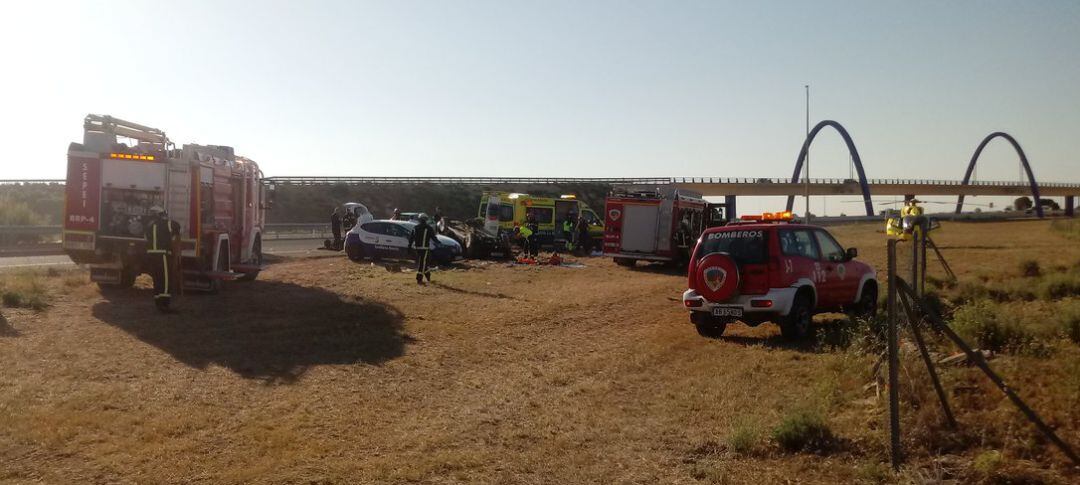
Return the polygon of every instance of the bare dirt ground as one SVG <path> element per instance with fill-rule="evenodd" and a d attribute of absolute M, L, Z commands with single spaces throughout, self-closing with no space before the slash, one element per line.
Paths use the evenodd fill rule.
<path fill-rule="evenodd" d="M 481 261 L 434 273 L 434 285 L 418 288 L 411 274 L 335 257 L 281 259 L 251 283 L 233 283 L 219 296 L 182 296 L 177 315 L 157 314 L 145 280 L 134 290 L 102 293 L 75 270 L 44 275 L 51 301 L 45 311 L 5 308 L 0 321 L 0 482 L 347 483 L 367 482 L 490 483 L 828 483 L 932 480 L 953 473 L 961 477 L 982 451 L 1008 447 L 988 440 L 934 453 L 914 452 L 904 475 L 886 473 L 885 403 L 866 387 L 875 355 L 831 348 L 816 341 L 785 343 L 774 326 L 731 326 L 722 340 L 698 337 L 678 301 L 686 277 L 660 268 L 623 269 L 602 258 L 582 258 L 585 268 L 515 267 Z M 1051 232 L 1046 222 L 950 224 L 937 237 L 962 279 L 1014 267 L 1019 260 L 1032 257 L 1047 266 L 1080 262 L 1080 248 Z M 1080 444 L 1080 380 L 1037 379 L 1014 383 L 1071 443 Z M 788 414 L 807 407 L 823 411 L 836 438 L 828 451 L 784 453 L 770 442 L 769 431 Z M 947 383 L 956 389 L 961 422 L 994 419 L 1025 437 L 1029 426 L 991 389 L 962 373 Z M 883 269 L 885 240 L 877 224 L 831 228 L 843 244 L 859 247 L 864 259 Z M 1016 461 L 1050 484 L 1078 479 L 1044 443 Z M 993 361 L 1009 380 L 1030 369 L 1080 368 L 1076 349 L 1066 348 L 1052 358 Z M 749 435 L 750 446 L 734 451 L 732 435 Z M 968 398 L 972 384 L 988 394 L 985 399 Z"/>

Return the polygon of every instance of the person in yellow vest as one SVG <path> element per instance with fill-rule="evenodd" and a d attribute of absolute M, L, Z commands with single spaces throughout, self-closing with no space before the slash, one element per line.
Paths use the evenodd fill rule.
<path fill-rule="evenodd" d="M 575 224 L 577 217 L 575 213 L 570 213 L 569 217 L 563 221 L 562 229 L 565 242 L 565 248 L 568 253 L 572 253 L 576 249 L 577 232 L 575 229 Z"/>
<path fill-rule="evenodd" d="M 534 239 L 533 236 L 533 231 L 528 225 L 523 226 L 518 223 L 515 223 L 514 235 L 521 248 L 521 257 L 528 259 L 532 252 L 531 245 Z"/>
<path fill-rule="evenodd" d="M 154 285 L 154 302 L 159 311 L 166 312 L 170 311 L 173 281 L 178 281 L 174 274 L 176 270 L 173 255 L 174 247 L 180 236 L 180 228 L 178 223 L 169 219 L 167 214 L 160 206 L 155 206 L 150 209 L 151 221 L 146 227 L 145 236 L 147 243 L 147 263 Z"/>
<path fill-rule="evenodd" d="M 431 252 L 438 244 L 435 229 L 428 225 L 426 215 L 419 215 L 419 222 L 416 226 L 409 242 L 409 248 L 415 250 L 416 258 L 416 279 L 418 284 L 424 284 L 424 279 L 431 282 L 430 261 Z"/>

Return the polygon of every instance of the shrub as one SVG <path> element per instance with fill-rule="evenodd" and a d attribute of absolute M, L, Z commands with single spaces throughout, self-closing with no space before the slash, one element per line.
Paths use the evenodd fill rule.
<path fill-rule="evenodd" d="M 989 451 L 978 454 L 973 461 L 972 468 L 979 474 L 987 478 L 994 476 L 1001 467 L 1004 462 L 1002 454 L 998 451 Z"/>
<path fill-rule="evenodd" d="M 752 453 L 759 443 L 762 434 L 760 426 L 756 422 L 745 421 L 737 423 L 731 433 L 727 438 L 727 445 L 729 449 L 737 453 L 746 455 Z"/>
<path fill-rule="evenodd" d="M 990 298 L 990 294 L 987 288 L 982 284 L 967 282 L 960 282 L 957 286 L 954 296 L 953 301 L 957 303 L 966 303 L 973 302 Z"/>
<path fill-rule="evenodd" d="M 1031 301 L 1037 299 L 1036 290 L 1030 281 L 1018 279 L 1014 279 L 1007 282 L 998 283 L 988 288 L 988 291 L 992 299 L 999 302 L 1016 301 Z"/>
<path fill-rule="evenodd" d="M 1048 300 L 1055 300 L 1072 296 L 1080 296 L 1080 275 L 1074 274 L 1052 274 L 1044 278 L 1039 288 L 1039 293 L 1042 298 Z"/>
<path fill-rule="evenodd" d="M 1021 274 L 1025 277 L 1037 277 L 1041 275 L 1041 270 L 1040 266 L 1038 262 L 1034 260 L 1025 260 L 1020 263 L 1020 270 Z"/>
<path fill-rule="evenodd" d="M 1071 238 L 1080 239 L 1080 222 L 1073 220 L 1057 220 L 1051 223 L 1051 228 L 1066 237 Z"/>
<path fill-rule="evenodd" d="M 32 273 L 20 273 L 12 275 L 5 275 L 4 279 L 0 281 L 0 303 L 7 307 L 16 308 L 28 308 L 39 311 L 45 309 L 48 305 L 48 296 L 46 286 Z"/>
<path fill-rule="evenodd" d="M 1080 344 L 1080 303 L 1076 302 L 1072 302 L 1071 304 L 1065 307 L 1058 313 L 1059 317 L 1059 323 L 1060 329 L 1065 337 L 1075 343 Z"/>
<path fill-rule="evenodd" d="M 1003 318 L 1001 306 L 987 301 L 979 301 L 962 306 L 954 313 L 952 326 L 958 334 L 970 343 L 980 348 L 995 351 L 1017 351 L 1033 344 L 1036 339 L 1033 333 L 1028 330 L 1013 318 Z"/>
<path fill-rule="evenodd" d="M 828 451 L 835 442 L 834 435 L 822 416 L 819 412 L 805 409 L 801 409 L 786 415 L 772 431 L 772 438 L 783 450 L 791 452 L 805 451 L 814 452 L 821 452 Z"/>

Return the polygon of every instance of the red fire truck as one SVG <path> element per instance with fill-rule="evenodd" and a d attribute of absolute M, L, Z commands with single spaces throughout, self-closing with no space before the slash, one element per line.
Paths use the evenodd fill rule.
<path fill-rule="evenodd" d="M 676 243 L 676 235 L 683 220 L 687 222 L 689 234 L 689 249 L 693 250 L 694 242 L 707 227 L 722 223 L 723 215 L 723 204 L 709 204 L 700 194 L 667 186 L 646 189 L 616 189 L 606 199 L 604 233 L 604 254 L 613 257 L 616 263 L 623 266 L 634 266 L 638 260 L 680 263 L 690 255 L 682 253 Z"/>
<path fill-rule="evenodd" d="M 157 206 L 167 210 L 169 218 L 180 224 L 181 240 L 178 255 L 184 288 L 211 291 L 217 291 L 224 280 L 256 278 L 262 262 L 261 239 L 264 225 L 265 193 L 261 182 L 262 174 L 255 162 L 236 155 L 229 146 L 187 144 L 178 149 L 161 130 L 107 116 L 89 115 L 85 118 L 83 142 L 69 145 L 63 242 L 63 248 L 73 261 L 90 267 L 92 280 L 103 286 L 129 287 L 144 269 L 146 244 L 144 234 L 151 208 Z"/>

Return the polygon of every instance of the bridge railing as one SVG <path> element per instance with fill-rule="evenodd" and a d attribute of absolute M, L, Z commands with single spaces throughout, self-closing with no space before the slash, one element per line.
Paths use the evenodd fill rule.
<path fill-rule="evenodd" d="M 804 184 L 803 180 L 793 181 L 789 178 L 757 177 L 636 177 L 619 178 L 603 177 L 596 178 L 530 177 L 327 177 L 270 177 L 262 179 L 265 185 L 330 185 L 343 184 L 406 185 L 443 184 L 454 185 L 545 185 L 599 184 L 622 185 L 664 185 L 676 183 L 683 184 L 759 184 L 764 183 L 787 184 Z M 927 179 L 879 179 L 868 179 L 869 185 L 935 185 L 956 186 L 963 185 L 960 180 Z M 0 185 L 23 184 L 65 184 L 64 179 L 0 179 Z M 982 181 L 972 181 L 967 185 L 999 187 L 1029 187 L 1028 182 L 986 180 Z M 811 178 L 811 184 L 857 184 L 857 180 L 844 178 Z M 1080 183 L 1054 182 L 1039 182 L 1040 187 L 1055 188 L 1080 188 Z"/>
<path fill-rule="evenodd" d="M 29 246 L 55 244 L 60 241 L 63 228 L 59 225 L 25 226 L 6 226 L 0 225 L 0 247 Z M 264 225 L 263 239 L 324 239 L 331 236 L 330 223 L 272 223 Z"/>

